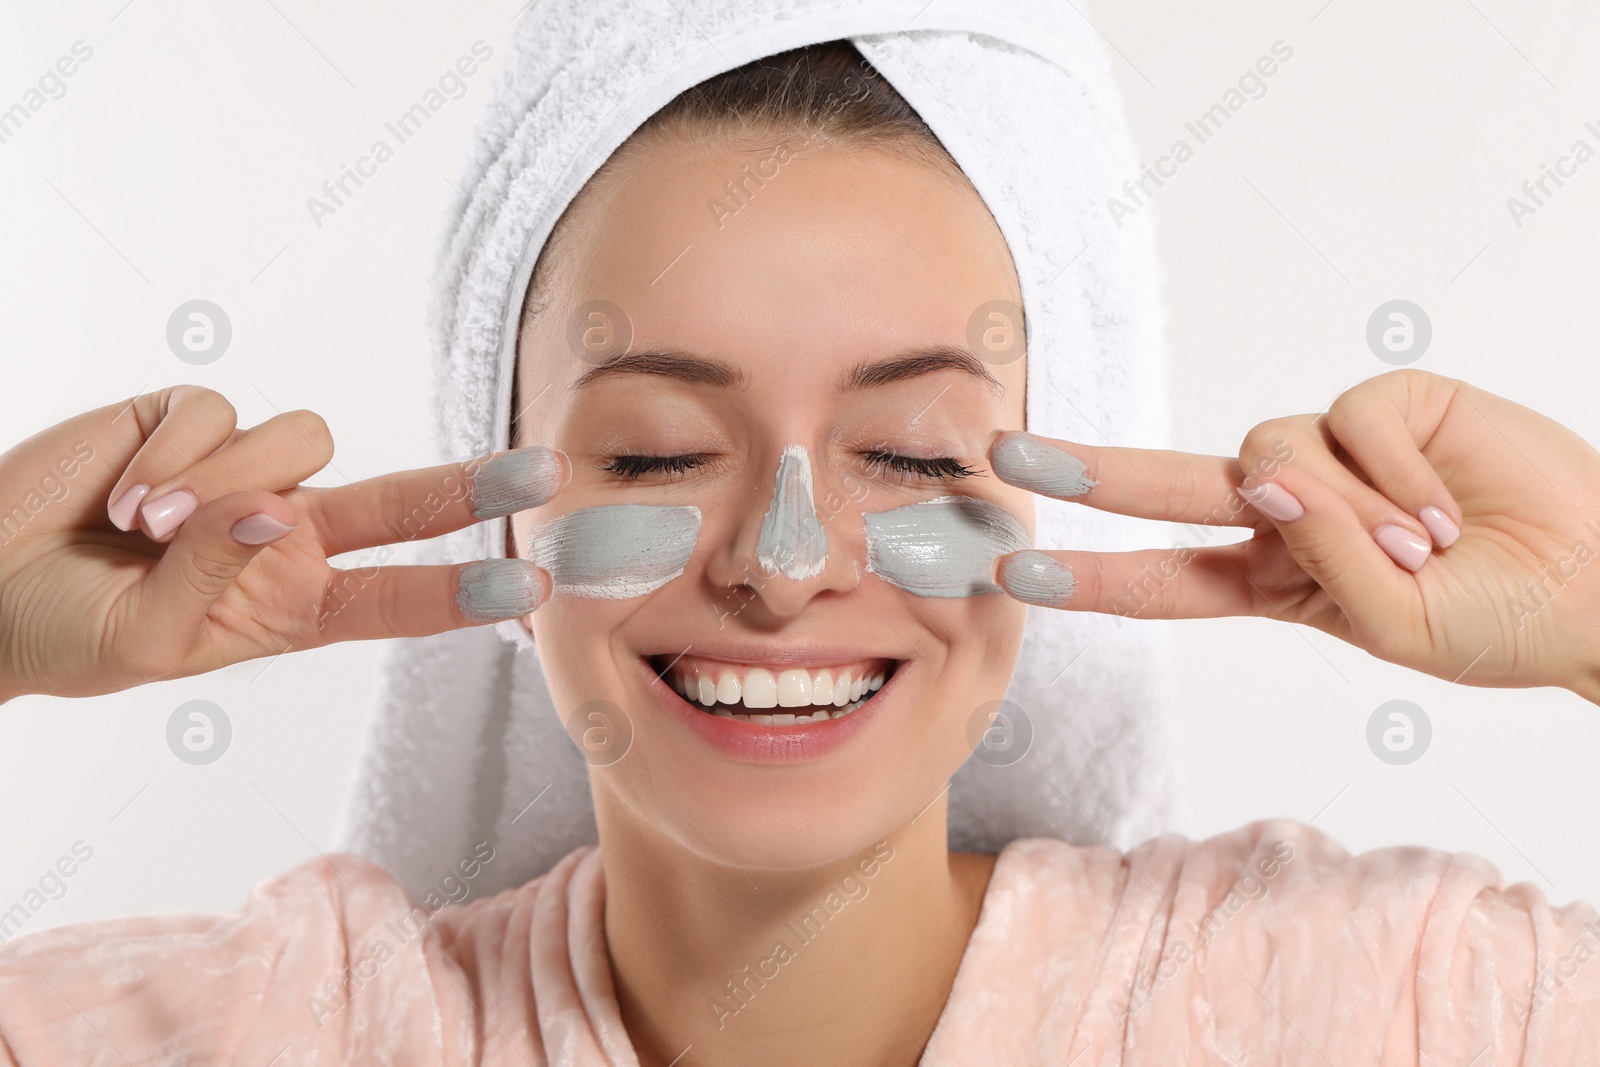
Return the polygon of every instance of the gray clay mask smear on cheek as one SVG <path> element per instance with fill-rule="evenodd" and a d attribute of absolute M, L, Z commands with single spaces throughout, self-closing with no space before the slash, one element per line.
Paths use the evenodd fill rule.
<path fill-rule="evenodd" d="M 942 497 L 885 512 L 864 514 L 868 570 L 903 590 L 922 597 L 961 598 L 1003 591 L 990 580 L 995 557 L 1030 547 L 1030 537 L 1019 519 L 994 504 L 968 496 Z"/>
<path fill-rule="evenodd" d="M 790 445 L 782 454 L 776 478 L 772 502 L 765 516 L 757 544 L 757 560 L 769 577 L 781 574 L 793 580 L 802 580 L 814 577 L 822 572 L 827 560 L 828 548 L 826 533 L 815 510 L 811 468 L 804 446 Z"/>
<path fill-rule="evenodd" d="M 701 511 L 696 507 L 633 504 L 597 507 L 573 512 L 535 528 L 529 536 L 528 559 L 550 573 L 554 590 L 576 596 L 607 599 L 623 599 L 647 595 L 682 574 L 694 547 L 701 523 Z"/>

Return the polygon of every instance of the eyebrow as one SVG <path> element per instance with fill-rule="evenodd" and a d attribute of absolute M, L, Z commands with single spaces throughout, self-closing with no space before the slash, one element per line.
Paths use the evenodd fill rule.
<path fill-rule="evenodd" d="M 568 392 L 576 392 L 599 380 L 609 377 L 635 374 L 670 378 L 692 384 L 741 389 L 748 385 L 748 378 L 742 369 L 717 359 L 673 349 L 656 349 L 615 355 L 586 371 L 568 387 Z M 908 380 L 946 370 L 956 370 L 979 379 L 998 395 L 1004 391 L 1001 384 L 980 360 L 966 349 L 947 345 L 916 346 L 881 360 L 860 362 L 842 374 L 839 381 L 839 391 L 857 391 Z"/>
<path fill-rule="evenodd" d="M 895 356 L 876 361 L 859 363 L 841 376 L 840 391 L 854 391 L 911 379 L 945 370 L 956 370 L 970 375 L 982 381 L 997 395 L 1003 394 L 1003 387 L 982 361 L 966 349 L 947 345 L 931 345 L 908 349 Z"/>
<path fill-rule="evenodd" d="M 609 377 L 636 374 L 670 378 L 690 383 L 721 388 L 744 388 L 749 381 L 741 369 L 722 361 L 681 351 L 660 349 L 617 354 L 589 369 L 569 386 L 569 392 L 576 392 L 601 379 Z"/>

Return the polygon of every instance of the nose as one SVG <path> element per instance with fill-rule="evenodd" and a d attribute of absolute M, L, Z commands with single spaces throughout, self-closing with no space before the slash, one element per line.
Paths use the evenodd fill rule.
<path fill-rule="evenodd" d="M 743 612 L 756 616 L 790 617 L 802 610 L 813 597 L 828 591 L 847 592 L 854 588 L 858 568 L 851 567 L 853 539 L 838 529 L 839 509 L 818 509 L 816 480 L 808 452 L 802 444 L 785 446 L 768 479 L 752 479 L 750 491 L 740 505 L 744 512 L 732 526 L 726 551 L 715 554 L 707 576 L 726 593 L 720 616 Z"/>
<path fill-rule="evenodd" d="M 812 469 L 804 446 L 792 445 L 784 449 L 776 473 L 770 505 L 763 517 L 756 545 L 756 559 L 765 575 L 800 581 L 815 577 L 826 567 L 829 547 L 827 533 L 816 511 Z"/>

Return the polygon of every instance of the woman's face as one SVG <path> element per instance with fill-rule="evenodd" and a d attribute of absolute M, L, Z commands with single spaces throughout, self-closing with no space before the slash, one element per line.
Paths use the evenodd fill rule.
<path fill-rule="evenodd" d="M 698 538 L 683 574 L 642 598 L 601 600 L 558 593 L 529 620 L 549 685 L 573 736 L 599 729 L 586 739 L 601 825 L 620 818 L 719 864 L 800 869 L 854 855 L 919 815 L 940 793 L 988 723 L 983 706 L 1004 696 L 1019 647 L 1025 608 L 1001 593 L 946 599 L 914 596 L 867 571 L 863 516 L 957 493 L 999 504 L 1033 530 L 1032 498 L 989 473 L 986 449 L 998 430 L 1023 428 L 1025 359 L 998 365 L 972 354 L 969 326 L 991 301 L 1021 302 L 1005 239 L 975 193 L 930 166 L 879 150 L 817 145 L 779 161 L 770 145 L 753 149 L 670 135 L 627 147 L 570 211 L 538 313 L 525 321 L 518 347 L 522 440 L 562 449 L 572 460 L 572 482 L 552 504 L 513 516 L 519 554 L 534 528 L 575 510 L 618 504 L 695 505 L 702 512 Z M 757 547 L 784 449 L 799 445 L 811 461 L 815 510 L 827 534 L 827 564 L 812 578 L 773 575 L 758 563 Z M 787 671 L 802 670 L 815 697 L 817 675 L 889 678 L 863 706 L 837 719 L 835 704 L 733 710 L 752 714 L 830 714 L 826 721 L 767 727 L 719 716 L 678 691 L 702 676 L 727 695 L 726 675 L 758 692 L 773 678 L 781 695 L 799 685 Z M 586 316 L 600 300 L 611 304 L 599 319 Z"/>

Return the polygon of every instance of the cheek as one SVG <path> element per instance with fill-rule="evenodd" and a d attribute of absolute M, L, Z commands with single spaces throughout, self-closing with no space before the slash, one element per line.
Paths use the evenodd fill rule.
<path fill-rule="evenodd" d="M 629 618 L 650 598 L 611 599 L 556 593 L 533 614 L 520 620 L 537 645 L 541 670 L 559 707 L 571 708 L 598 698 L 621 703 L 626 693 L 614 647 L 617 636 Z M 550 529 L 551 518 L 524 511 L 511 517 L 508 551 L 527 559 L 529 543 L 535 528 Z"/>
<path fill-rule="evenodd" d="M 936 700 L 941 690 L 972 706 L 1003 696 L 1016 661 L 1026 618 L 1026 606 L 1002 593 L 952 600 L 919 599 L 888 589 L 906 602 L 905 614 L 944 649 L 937 672 L 928 671 Z"/>
<path fill-rule="evenodd" d="M 940 595 L 916 595 L 882 582 L 879 601 L 889 596 L 910 621 L 906 632 L 922 631 L 930 636 L 928 651 L 939 647 L 938 670 L 926 670 L 924 704 L 941 737 L 949 742 L 948 754 L 959 764 L 990 728 L 986 712 L 1005 697 L 1019 655 L 1028 607 L 1001 592 L 951 596 L 952 583 L 931 572 L 919 577 L 913 567 L 905 584 L 938 590 Z M 912 540 L 910 558 L 935 556 L 954 545 L 955 555 L 972 557 L 942 561 L 957 570 L 956 586 L 987 584 L 995 553 L 1032 545 L 1035 528 L 1033 495 L 1009 486 L 990 486 L 991 497 L 982 503 L 1000 510 L 1004 514 L 987 513 L 998 523 L 993 528 L 981 521 L 962 522 L 955 536 L 947 539 L 941 522 L 914 525 L 913 534 L 927 539 L 927 544 Z M 960 514 L 984 516 L 986 508 L 973 512 L 970 501 L 962 500 Z M 900 515 L 915 518 L 917 512 L 899 508 Z"/>
<path fill-rule="evenodd" d="M 867 570 L 900 589 L 922 598 L 949 599 L 998 594 L 1000 590 L 993 580 L 995 558 L 1031 546 L 1031 525 L 1000 504 L 977 496 L 947 495 L 885 511 L 864 513 Z"/>
<path fill-rule="evenodd" d="M 915 698 L 915 730 L 921 740 L 915 752 L 906 755 L 919 769 L 913 774 L 930 789 L 938 789 L 989 738 L 993 723 L 991 713 L 1006 696 L 1022 637 L 1027 607 L 1003 594 L 937 601 L 897 594 L 905 604 L 906 630 L 924 633 L 927 651 L 939 646 L 943 656 L 920 663 L 921 684 Z"/>
<path fill-rule="evenodd" d="M 598 699 L 620 701 L 623 689 L 616 660 L 612 654 L 612 639 L 623 620 L 624 608 L 615 602 L 555 597 L 526 620 L 538 650 L 539 664 L 559 707 L 572 707 L 587 700 Z"/>

